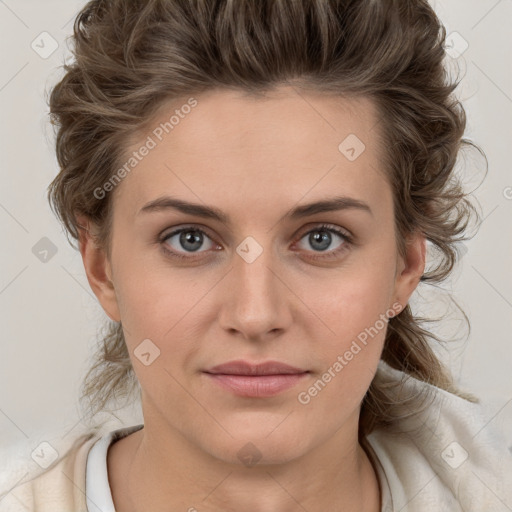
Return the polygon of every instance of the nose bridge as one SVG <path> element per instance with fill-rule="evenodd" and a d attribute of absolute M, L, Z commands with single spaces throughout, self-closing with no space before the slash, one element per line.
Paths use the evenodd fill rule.
<path fill-rule="evenodd" d="M 274 268 L 276 259 L 270 236 L 259 235 L 258 239 L 265 240 L 261 243 L 254 237 L 248 235 L 236 248 L 230 280 L 228 284 L 229 290 L 229 300 L 225 302 L 226 309 L 223 316 L 225 327 L 235 328 L 249 336 L 257 337 L 281 326 L 284 319 L 283 309 L 286 303 L 283 293 L 286 289 L 280 281 Z"/>
<path fill-rule="evenodd" d="M 270 237 L 265 238 L 264 245 L 260 244 L 256 239 L 250 236 L 240 243 L 236 249 L 238 257 L 234 262 L 235 270 L 238 279 L 243 285 L 255 290 L 268 288 L 271 284 L 270 269 L 274 261 L 273 249 L 271 245 Z"/>
<path fill-rule="evenodd" d="M 237 288 L 237 293 L 247 294 L 251 301 L 263 299 L 267 301 L 272 299 L 274 295 L 275 281 L 275 276 L 270 270 L 275 263 L 274 252 L 270 236 L 258 235 L 259 242 L 254 236 L 248 236 L 237 246 L 236 251 L 238 258 L 235 258 L 234 265 L 235 280 Z M 244 297 L 239 297 L 239 299 L 244 299 Z"/>

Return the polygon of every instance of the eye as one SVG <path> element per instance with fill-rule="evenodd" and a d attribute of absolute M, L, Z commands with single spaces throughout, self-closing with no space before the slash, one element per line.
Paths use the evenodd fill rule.
<path fill-rule="evenodd" d="M 179 259 L 194 259 L 194 253 L 199 254 L 212 249 L 219 250 L 220 248 L 204 230 L 194 226 L 187 226 L 163 235 L 159 240 L 165 253 L 171 257 Z M 304 239 L 312 247 L 312 251 L 318 253 L 327 253 L 312 257 L 314 259 L 333 258 L 338 256 L 352 245 L 352 237 L 347 233 L 334 226 L 324 224 L 311 229 L 300 238 L 300 242 Z M 341 241 L 333 249 L 331 246 L 333 242 L 333 236 Z M 205 246 L 205 241 L 209 241 Z M 199 250 L 202 248 L 206 250 Z M 311 249 L 304 249 L 308 251 Z"/>
<path fill-rule="evenodd" d="M 165 252 L 176 258 L 188 258 L 192 257 L 183 253 L 200 253 L 206 251 L 200 251 L 206 240 L 210 241 L 209 247 L 205 248 L 208 250 L 215 246 L 211 238 L 207 235 L 205 231 L 196 227 L 185 227 L 164 235 L 160 241 Z M 167 249 L 168 245 L 172 247 L 172 250 Z"/>
<path fill-rule="evenodd" d="M 326 255 L 315 256 L 312 258 L 317 259 L 337 257 L 342 252 L 348 249 L 351 245 L 352 241 L 352 237 L 347 233 L 334 226 L 323 224 L 312 229 L 305 233 L 305 235 L 301 237 L 301 240 L 305 239 L 307 243 L 312 247 L 314 252 L 327 253 Z M 333 233 L 335 238 L 342 240 L 333 248 L 331 247 L 333 243 Z M 332 250 L 328 250 L 330 246 Z"/>

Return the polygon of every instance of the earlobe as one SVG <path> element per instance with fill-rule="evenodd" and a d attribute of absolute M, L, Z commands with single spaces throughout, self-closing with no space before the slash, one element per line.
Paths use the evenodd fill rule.
<path fill-rule="evenodd" d="M 405 258 L 399 258 L 398 263 L 395 284 L 395 299 L 402 304 L 402 310 L 406 306 L 412 294 L 418 285 L 425 269 L 426 249 L 426 239 L 422 233 L 417 232 L 407 240 L 406 249 L 406 254 Z"/>
<path fill-rule="evenodd" d="M 90 221 L 82 215 L 76 218 L 79 225 L 80 240 L 79 238 L 80 251 L 89 284 L 105 312 L 113 321 L 120 322 L 120 316 L 112 275 L 111 265 L 104 250 L 96 244 L 92 231 L 93 227 Z"/>

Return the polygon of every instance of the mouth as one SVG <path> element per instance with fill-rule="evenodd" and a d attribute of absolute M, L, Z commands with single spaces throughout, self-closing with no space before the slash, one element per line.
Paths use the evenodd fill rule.
<path fill-rule="evenodd" d="M 274 396 L 289 389 L 294 386 L 307 375 L 311 372 L 284 363 L 273 361 L 257 364 L 252 364 L 245 361 L 232 361 L 211 368 L 203 372 L 209 379 L 223 389 L 231 392 L 239 396 L 261 398 Z"/>

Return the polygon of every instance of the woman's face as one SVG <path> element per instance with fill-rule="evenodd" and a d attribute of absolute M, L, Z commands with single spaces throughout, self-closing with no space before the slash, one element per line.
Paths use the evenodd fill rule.
<path fill-rule="evenodd" d="M 411 245 L 408 258 L 400 259 L 396 250 L 392 193 L 382 170 L 383 153 L 378 144 L 378 118 L 373 103 L 367 99 L 352 100 L 302 93 L 283 87 L 266 99 L 257 99 L 234 92 L 214 91 L 163 109 L 152 127 L 135 142 L 126 158 L 125 178 L 115 187 L 111 262 L 105 261 L 105 275 L 112 279 L 113 288 L 88 273 L 90 281 L 108 316 L 122 322 L 130 355 L 141 388 L 146 430 L 162 439 L 176 438 L 221 460 L 237 463 L 251 461 L 275 463 L 293 460 L 333 439 L 355 439 L 360 405 L 376 371 L 386 332 L 386 320 L 403 309 L 421 276 L 424 263 L 424 239 L 417 237 Z M 272 361 L 289 365 L 299 370 L 284 376 L 240 376 L 237 367 L 212 375 L 215 366 L 240 360 L 252 365 Z M 172 207 L 171 200 L 195 206 Z M 284 370 L 273 368 L 271 375 Z"/>

